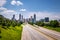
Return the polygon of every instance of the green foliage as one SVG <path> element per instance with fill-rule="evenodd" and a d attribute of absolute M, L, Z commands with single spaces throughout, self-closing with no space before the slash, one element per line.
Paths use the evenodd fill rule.
<path fill-rule="evenodd" d="M 50 21 L 50 25 L 53 27 L 58 27 L 59 26 L 59 22 L 56 20 L 52 20 L 54 21 Z"/>
<path fill-rule="evenodd" d="M 1 37 L 3 38 L 0 38 L 2 40 L 21 40 L 22 30 L 22 26 L 16 26 L 14 27 L 10 26 L 8 30 L 8 28 L 6 29 L 5 29 L 1 27 Z"/>
<path fill-rule="evenodd" d="M 1 15 L 0 16 L 0 39 L 3 40 L 21 40 L 22 29 L 22 25 L 21 27 L 22 22 L 18 22 L 13 20 L 10 20 L 6 18 Z"/>
<path fill-rule="evenodd" d="M 44 26 L 44 22 L 37 21 L 36 24 L 36 25 L 40 26 Z"/>
<path fill-rule="evenodd" d="M 1 36 L 0 36 L 1 39 L 3 37 Z"/>
<path fill-rule="evenodd" d="M 27 22 L 32 25 L 35 23 L 31 22 Z"/>
<path fill-rule="evenodd" d="M 20 26 L 22 24 L 22 22 L 18 22 L 13 20 L 10 20 L 4 17 L 2 15 L 0 15 L 0 25 L 2 25 L 2 28 L 6 29 L 5 27 L 9 28 L 11 26 L 15 27 L 15 26 Z M 5 26 L 5 27 L 4 26 Z"/>
<path fill-rule="evenodd" d="M 1 29 L 0 32 L 1 34 Z"/>
<path fill-rule="evenodd" d="M 50 26 L 50 23 L 44 23 L 44 26 Z"/>
<path fill-rule="evenodd" d="M 36 22 L 36 25 L 41 26 L 48 26 L 55 27 L 59 27 L 59 22 L 56 20 L 51 20 L 50 22 L 46 23 L 39 21 Z"/>
<path fill-rule="evenodd" d="M 20 26 L 21 24 L 22 23 L 18 23 L 17 26 Z"/>
<path fill-rule="evenodd" d="M 57 20 L 51 20 L 50 22 L 46 23 L 40 22 L 42 21 L 38 21 L 37 20 L 36 25 L 45 27 L 46 28 L 54 30 L 60 32 L 60 28 L 59 23 Z"/>
<path fill-rule="evenodd" d="M 55 28 L 51 26 L 44 26 L 45 28 L 53 30 L 60 32 L 60 27 L 55 27 Z"/>

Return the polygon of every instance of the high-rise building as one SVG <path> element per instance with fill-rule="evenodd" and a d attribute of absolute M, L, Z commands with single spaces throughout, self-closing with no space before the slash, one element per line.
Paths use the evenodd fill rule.
<path fill-rule="evenodd" d="M 21 17 L 21 21 L 23 22 L 23 14 Z"/>
<path fill-rule="evenodd" d="M 49 17 L 45 17 L 45 22 L 49 22 Z"/>
<path fill-rule="evenodd" d="M 12 20 L 15 20 L 15 16 L 14 14 Z"/>
<path fill-rule="evenodd" d="M 39 21 L 44 22 L 44 19 L 40 19 Z"/>
<path fill-rule="evenodd" d="M 23 14 L 22 16 L 22 21 L 23 19 Z"/>
<path fill-rule="evenodd" d="M 32 22 L 32 17 L 31 15 L 30 22 Z"/>
<path fill-rule="evenodd" d="M 33 18 L 32 15 L 29 19 L 29 23 L 30 22 L 36 23 L 36 14 L 34 14 Z"/>
<path fill-rule="evenodd" d="M 59 20 L 60 22 L 60 19 Z"/>
<path fill-rule="evenodd" d="M 21 21 L 21 14 L 19 14 L 19 21 Z"/>
<path fill-rule="evenodd" d="M 34 14 L 34 23 L 36 23 L 36 14 Z"/>

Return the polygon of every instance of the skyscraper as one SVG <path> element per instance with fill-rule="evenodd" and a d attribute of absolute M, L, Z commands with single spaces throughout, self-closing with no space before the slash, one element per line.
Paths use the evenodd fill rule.
<path fill-rule="evenodd" d="M 45 22 L 49 22 L 49 17 L 45 17 Z"/>
<path fill-rule="evenodd" d="M 43 22 L 44 22 L 44 19 L 41 19 L 38 21 Z"/>
<path fill-rule="evenodd" d="M 15 20 L 15 16 L 14 14 L 12 20 Z"/>
<path fill-rule="evenodd" d="M 23 23 L 23 15 L 20 17 L 22 17 L 21 20 Z"/>
<path fill-rule="evenodd" d="M 36 23 L 36 14 L 34 14 L 34 23 Z"/>
<path fill-rule="evenodd" d="M 30 22 L 32 22 L 32 17 L 31 15 Z"/>
<path fill-rule="evenodd" d="M 19 21 L 21 21 L 21 14 L 19 14 Z"/>
<path fill-rule="evenodd" d="M 23 19 L 23 14 L 22 16 L 22 21 Z"/>

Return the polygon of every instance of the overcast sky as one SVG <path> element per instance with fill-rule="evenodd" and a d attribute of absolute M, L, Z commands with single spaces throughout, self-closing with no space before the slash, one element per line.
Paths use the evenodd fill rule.
<path fill-rule="evenodd" d="M 18 19 L 19 18 L 19 14 L 21 14 L 25 17 L 23 18 L 28 18 L 32 15 L 33 17 L 33 14 L 36 14 L 37 18 L 37 20 L 42 19 L 46 17 L 49 17 L 51 19 L 60 19 L 60 0 L 0 0 L 0 14 L 5 16 L 7 18 L 11 19 L 13 14 L 15 14 L 15 18 Z"/>

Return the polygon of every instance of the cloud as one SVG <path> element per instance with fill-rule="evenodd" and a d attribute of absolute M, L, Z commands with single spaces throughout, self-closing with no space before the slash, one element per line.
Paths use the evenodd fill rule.
<path fill-rule="evenodd" d="M 25 9 L 20 9 L 20 11 L 24 12 L 25 11 L 27 10 Z"/>
<path fill-rule="evenodd" d="M 0 6 L 2 6 L 8 1 L 5 0 L 0 0 Z"/>
<path fill-rule="evenodd" d="M 14 13 L 16 16 L 17 12 L 13 10 L 9 10 L 6 8 L 2 7 L 1 9 L 0 7 L 0 15 L 2 15 L 7 18 L 11 19 Z"/>
<path fill-rule="evenodd" d="M 24 4 L 20 1 L 12 0 L 11 3 L 11 5 L 15 5 L 20 6 L 18 5 L 22 5 Z"/>
<path fill-rule="evenodd" d="M 5 14 L 10 13 L 14 13 L 16 11 L 12 10 L 8 10 L 7 8 L 1 7 L 0 8 L 0 13 L 7 13 Z"/>
<path fill-rule="evenodd" d="M 38 20 L 46 18 L 44 17 L 49 17 L 50 20 L 59 19 L 60 19 L 60 13 L 56 12 L 50 12 L 44 11 L 40 12 L 42 11 L 36 12 L 29 12 L 25 10 L 27 9 L 21 9 L 20 12 L 18 12 L 18 15 L 16 11 L 12 10 L 8 10 L 7 8 L 1 7 L 0 10 L 0 14 L 4 15 L 5 17 L 11 19 L 14 13 L 16 15 L 16 19 L 20 18 L 19 17 L 19 13 L 20 13 L 25 17 L 23 18 L 29 18 L 35 14 L 36 14 L 37 21 Z M 26 12 L 23 12 L 24 10 Z M 22 12 L 21 12 L 21 11 L 22 11 Z"/>
<path fill-rule="evenodd" d="M 16 3 L 19 7 L 19 5 L 23 5 L 24 4 L 20 1 L 16 1 L 18 2 Z"/>
<path fill-rule="evenodd" d="M 5 10 L 7 11 L 3 11 L 2 13 L 7 14 L 16 14 L 14 10 Z"/>
<path fill-rule="evenodd" d="M 45 17 L 49 17 L 50 20 L 53 20 L 58 19 L 56 20 L 60 19 L 60 13 L 56 12 L 52 12 L 42 11 L 44 12 L 38 11 L 40 12 L 28 12 L 24 13 L 26 12 L 22 13 L 23 14 L 25 18 L 29 18 L 35 14 L 36 14 L 37 20 L 44 19 Z"/>
<path fill-rule="evenodd" d="M 16 5 L 16 1 L 14 0 L 10 3 L 13 5 Z"/>
<path fill-rule="evenodd" d="M 3 7 L 0 7 L 0 14 L 2 11 L 6 11 L 7 9 Z"/>

